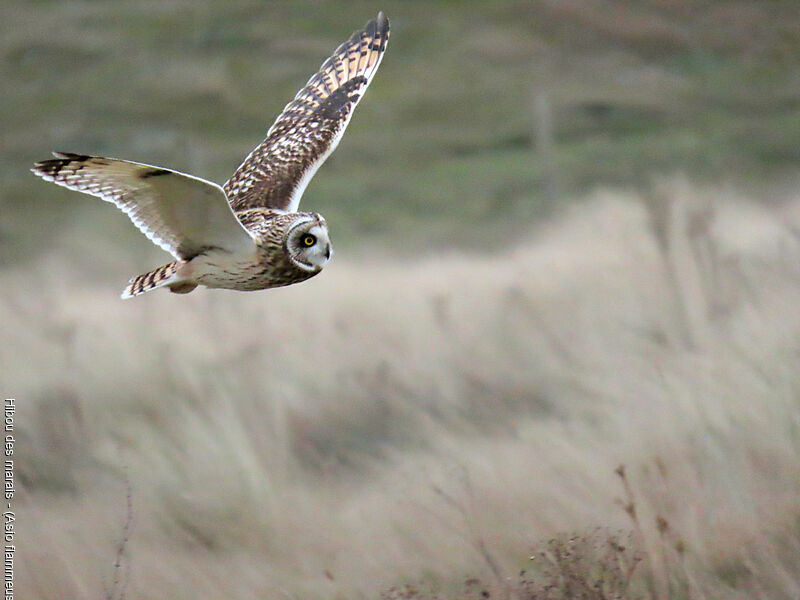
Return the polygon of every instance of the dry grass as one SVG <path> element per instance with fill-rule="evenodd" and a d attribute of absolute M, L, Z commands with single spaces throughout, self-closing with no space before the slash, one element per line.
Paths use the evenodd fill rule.
<path fill-rule="evenodd" d="M 126 478 L 132 483 L 133 521 L 121 566 L 126 598 L 313 598 L 438 597 L 593 598 L 796 598 L 800 590 L 800 431 L 798 357 L 800 333 L 798 247 L 781 207 L 765 208 L 724 189 L 700 189 L 676 178 L 656 185 L 649 200 L 621 192 L 601 192 L 532 232 L 521 231 L 518 247 L 492 256 L 445 254 L 410 263 L 381 259 L 352 261 L 340 254 L 322 277 L 292 288 L 251 295 L 202 291 L 183 298 L 159 292 L 128 303 L 116 298 L 129 273 L 124 252 L 112 249 L 98 265 L 90 255 L 56 256 L 2 273 L 2 366 L 6 393 L 18 397 L 18 587 L 26 599 L 101 598 L 114 578 L 115 550 L 126 519 Z"/>

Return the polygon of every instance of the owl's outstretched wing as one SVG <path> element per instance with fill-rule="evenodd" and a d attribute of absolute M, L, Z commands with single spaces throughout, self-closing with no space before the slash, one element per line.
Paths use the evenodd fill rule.
<path fill-rule="evenodd" d="M 113 203 L 130 217 L 133 223 L 152 241 L 179 259 L 187 260 L 212 248 L 234 251 L 252 243 L 252 238 L 234 216 L 222 189 L 216 184 L 175 171 L 135 162 L 67 153 L 54 153 L 55 159 L 38 162 L 31 170 L 35 174 L 58 185 L 89 194 Z"/>
<path fill-rule="evenodd" d="M 313 175 L 337 146 L 357 105 L 378 69 L 387 45 L 389 34 L 389 21 L 382 12 L 361 30 L 354 32 L 350 39 L 339 46 L 286 107 L 268 131 L 266 139 L 254 149 L 223 187 L 234 212 L 261 207 L 293 212 L 297 210 L 302 194 Z"/>

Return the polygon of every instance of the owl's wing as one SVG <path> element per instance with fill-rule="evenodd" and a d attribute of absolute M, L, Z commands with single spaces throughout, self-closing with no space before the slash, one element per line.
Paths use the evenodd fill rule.
<path fill-rule="evenodd" d="M 130 217 L 133 223 L 152 241 L 179 259 L 187 260 L 212 248 L 234 251 L 252 243 L 252 238 L 234 216 L 222 189 L 216 184 L 175 171 L 135 162 L 67 153 L 53 153 L 57 158 L 36 163 L 31 170 L 35 174 L 58 185 L 89 194 L 113 203 Z"/>
<path fill-rule="evenodd" d="M 389 35 L 389 22 L 382 12 L 361 30 L 354 32 L 349 40 L 340 45 L 286 107 L 268 131 L 266 139 L 253 150 L 223 187 L 235 213 L 257 207 L 269 208 L 295 212 L 305 189 L 313 175 L 337 146 L 358 103 L 376 73 L 385 51 Z"/>

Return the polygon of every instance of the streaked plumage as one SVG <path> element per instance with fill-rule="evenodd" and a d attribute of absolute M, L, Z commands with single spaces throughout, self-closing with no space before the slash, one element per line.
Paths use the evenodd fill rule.
<path fill-rule="evenodd" d="M 187 293 L 199 286 L 250 291 L 293 284 L 318 274 L 332 255 L 326 221 L 317 213 L 297 212 L 301 196 L 316 171 L 338 145 L 355 108 L 376 73 L 385 51 L 389 35 L 389 20 L 381 13 L 342 44 L 285 108 L 268 131 L 265 140 L 251 152 L 223 187 L 196 177 L 160 167 L 116 159 L 54 152 L 55 159 L 37 163 L 31 171 L 44 179 L 116 204 L 150 240 L 172 254 L 175 261 L 132 279 L 121 297 L 128 298 L 165 285 L 174 293 Z"/>

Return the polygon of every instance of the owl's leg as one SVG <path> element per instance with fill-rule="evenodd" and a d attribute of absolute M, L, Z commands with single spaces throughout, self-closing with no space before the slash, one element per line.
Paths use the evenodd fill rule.
<path fill-rule="evenodd" d="M 173 293 L 180 294 L 185 294 L 189 293 L 195 289 L 199 284 L 189 281 L 175 284 L 169 286 L 169 290 Z"/>

